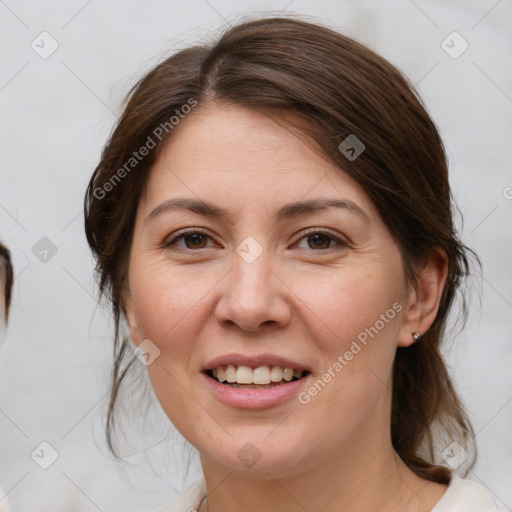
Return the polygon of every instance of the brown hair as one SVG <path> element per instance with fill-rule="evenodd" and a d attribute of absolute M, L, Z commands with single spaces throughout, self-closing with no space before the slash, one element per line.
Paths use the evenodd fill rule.
<path fill-rule="evenodd" d="M 107 427 L 107 439 L 114 454 L 112 439 L 115 404 L 121 384 L 133 362 L 128 338 L 120 336 L 119 325 L 123 309 L 121 294 L 126 277 L 136 209 L 156 156 L 152 150 L 131 169 L 125 167 L 132 153 L 148 143 L 166 122 L 192 99 L 201 107 L 213 101 L 247 107 L 282 118 L 289 113 L 302 120 L 298 130 L 322 150 L 325 156 L 359 182 L 373 201 L 400 248 L 406 275 L 414 283 L 414 264 L 422 261 L 434 247 L 442 248 L 449 257 L 448 275 L 437 316 L 431 328 L 413 346 L 397 349 L 394 365 L 391 429 L 392 443 L 399 456 L 416 474 L 429 480 L 446 483 L 450 480 L 448 468 L 436 464 L 436 440 L 455 441 L 467 449 L 474 436 L 470 422 L 453 386 L 440 352 L 447 317 L 462 279 L 469 274 L 469 255 L 474 254 L 459 241 L 453 224 L 454 204 L 449 185 L 445 151 L 436 127 L 410 82 L 387 61 L 356 41 L 318 24 L 290 18 L 276 17 L 244 22 L 230 28 L 211 45 L 195 46 L 181 50 L 154 67 L 129 92 L 124 111 L 106 145 L 88 186 L 85 199 L 85 228 L 88 242 L 97 260 L 100 294 L 109 294 L 115 321 L 115 360 Z M 365 144 L 365 151 L 355 160 L 348 159 L 337 147 L 352 133 Z M 173 133 L 170 127 L 158 143 L 158 148 Z M 462 314 L 466 316 L 465 301 L 461 297 Z"/>
<path fill-rule="evenodd" d="M 8 317 L 10 307 L 12 290 L 13 280 L 13 270 L 11 260 L 10 253 L 6 247 L 0 244 L 0 282 L 2 286 L 2 292 L 4 296 L 4 312 L 6 320 Z"/>

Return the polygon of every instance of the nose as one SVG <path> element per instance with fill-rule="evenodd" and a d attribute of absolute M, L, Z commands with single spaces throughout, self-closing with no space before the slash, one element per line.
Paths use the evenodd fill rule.
<path fill-rule="evenodd" d="M 289 299 L 290 291 L 276 271 L 270 268 L 271 260 L 264 251 L 255 261 L 249 262 L 237 254 L 234 255 L 233 267 L 223 281 L 222 294 L 217 304 L 215 314 L 218 322 L 226 326 L 236 325 L 242 330 L 256 332 L 265 329 L 264 325 L 272 325 L 276 328 L 285 326 L 290 322 L 291 314 Z"/>

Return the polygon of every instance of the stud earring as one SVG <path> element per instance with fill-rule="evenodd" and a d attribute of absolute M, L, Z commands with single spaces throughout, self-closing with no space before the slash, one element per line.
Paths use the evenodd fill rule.
<path fill-rule="evenodd" d="M 419 332 L 416 332 L 412 333 L 412 336 L 415 341 L 417 341 L 421 338 L 421 334 Z"/>

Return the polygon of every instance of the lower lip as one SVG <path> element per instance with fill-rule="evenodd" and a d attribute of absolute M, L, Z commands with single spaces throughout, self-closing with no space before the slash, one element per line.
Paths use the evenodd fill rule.
<path fill-rule="evenodd" d="M 309 374 L 300 379 L 270 388 L 254 389 L 250 389 L 234 388 L 223 384 L 203 373 L 202 375 L 206 380 L 209 387 L 217 399 L 223 403 L 237 408 L 256 409 L 278 405 L 295 396 L 304 385 L 310 376 Z"/>

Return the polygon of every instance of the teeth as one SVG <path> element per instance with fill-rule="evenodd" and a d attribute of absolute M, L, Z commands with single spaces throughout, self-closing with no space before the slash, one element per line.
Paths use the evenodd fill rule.
<path fill-rule="evenodd" d="M 228 383 L 235 383 L 237 378 L 237 371 L 235 366 L 231 365 L 227 365 L 226 367 L 225 374 L 225 378 Z"/>
<path fill-rule="evenodd" d="M 236 373 L 236 382 L 240 384 L 252 384 L 253 377 L 253 373 L 251 368 L 246 366 L 239 366 Z"/>
<path fill-rule="evenodd" d="M 279 366 L 261 366 L 254 369 L 248 366 L 240 365 L 242 366 L 226 365 L 212 369 L 213 376 L 217 378 L 220 382 L 226 382 L 235 384 L 258 385 L 267 385 L 273 383 L 279 383 L 283 381 L 290 382 L 294 377 L 298 379 L 302 377 L 304 372 L 300 370 L 294 370 L 290 368 L 283 368 Z"/>
<path fill-rule="evenodd" d="M 270 384 L 271 381 L 270 376 L 270 370 L 268 366 L 263 366 L 257 368 L 252 371 L 252 383 L 261 385 Z"/>
<path fill-rule="evenodd" d="M 294 374 L 293 370 L 289 368 L 285 368 L 283 372 L 283 379 L 286 381 L 291 381 L 293 378 L 293 374 Z"/>
<path fill-rule="evenodd" d="M 271 371 L 270 378 L 272 382 L 279 382 L 282 380 L 283 376 L 283 370 L 282 368 L 278 366 L 274 366 Z"/>

